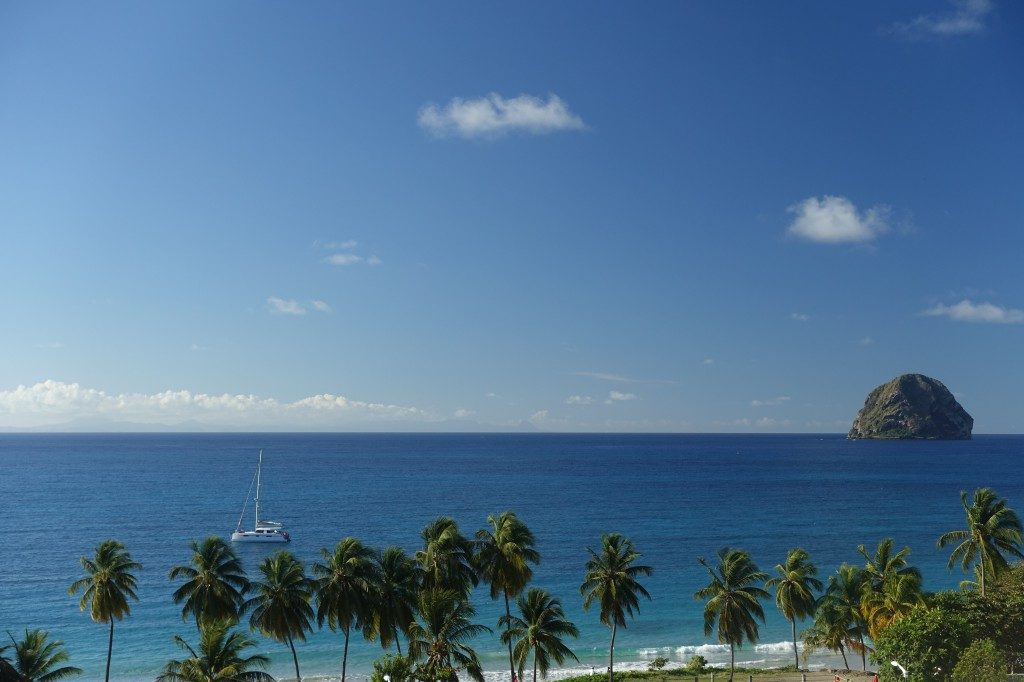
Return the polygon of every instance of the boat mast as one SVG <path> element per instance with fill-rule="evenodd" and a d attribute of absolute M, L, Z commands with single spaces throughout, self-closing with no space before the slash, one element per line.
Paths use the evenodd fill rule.
<path fill-rule="evenodd" d="M 255 528 L 259 528 L 259 520 L 260 502 L 259 498 L 261 482 L 262 448 L 259 453 L 259 457 L 257 473 L 257 481 L 255 503 Z"/>

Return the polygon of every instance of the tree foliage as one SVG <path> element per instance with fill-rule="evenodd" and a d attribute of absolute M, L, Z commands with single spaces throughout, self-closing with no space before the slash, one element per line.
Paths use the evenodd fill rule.
<path fill-rule="evenodd" d="M 989 639 L 980 639 L 972 643 L 964 652 L 959 661 L 953 670 L 952 678 L 953 682 L 1006 682 L 1008 667 L 1005 658 L 994 642 Z"/>
<path fill-rule="evenodd" d="M 972 640 L 971 624 L 964 615 L 944 609 L 917 607 L 906 616 L 883 630 L 875 641 L 875 650 L 871 657 L 878 666 L 881 680 L 895 682 L 903 678 L 891 665 L 890 661 L 897 661 L 907 668 L 911 682 L 929 682 L 946 679 L 958 661 L 961 653 L 967 648 Z"/>

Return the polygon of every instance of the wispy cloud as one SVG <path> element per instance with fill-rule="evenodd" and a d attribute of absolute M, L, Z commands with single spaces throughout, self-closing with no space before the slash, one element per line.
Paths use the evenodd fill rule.
<path fill-rule="evenodd" d="M 796 321 L 805 322 L 811 320 L 810 315 L 804 313 L 800 313 L 794 312 L 789 315 L 789 319 Z"/>
<path fill-rule="evenodd" d="M 345 266 L 354 264 L 364 261 L 363 257 L 355 254 L 347 253 L 336 253 L 324 258 L 324 262 L 337 266 Z"/>
<path fill-rule="evenodd" d="M 792 399 L 788 396 L 777 396 L 777 397 L 764 400 L 760 400 L 756 399 L 751 401 L 750 405 L 754 407 L 775 406 L 783 405 Z"/>
<path fill-rule="evenodd" d="M 507 99 L 496 93 L 492 93 L 487 96 L 468 100 L 454 98 L 443 106 L 431 103 L 421 108 L 418 115 L 418 122 L 421 127 L 437 137 L 457 136 L 462 138 L 499 137 L 515 132 L 537 135 L 563 131 L 584 130 L 586 126 L 580 117 L 571 112 L 567 104 L 555 94 L 549 94 L 547 100 L 525 94 Z"/>
<path fill-rule="evenodd" d="M 859 345 L 864 346 L 872 345 L 876 342 L 872 337 L 866 336 L 861 338 L 858 342 Z"/>
<path fill-rule="evenodd" d="M 491 399 L 499 397 L 497 393 L 493 392 L 487 392 L 485 395 L 486 398 L 491 398 Z"/>
<path fill-rule="evenodd" d="M 632 393 L 628 393 L 616 391 L 609 391 L 608 397 L 605 401 L 606 404 L 615 404 L 613 403 L 637 400 L 638 396 Z"/>
<path fill-rule="evenodd" d="M 1007 324 L 1016 324 L 1024 322 L 1024 310 L 1009 308 L 990 303 L 975 303 L 968 299 L 965 299 L 952 305 L 938 304 L 922 312 L 923 316 L 940 316 L 961 322 Z"/>
<path fill-rule="evenodd" d="M 565 402 L 569 405 L 588 405 L 593 404 L 594 400 L 591 396 L 581 395 L 572 395 L 567 398 Z"/>
<path fill-rule="evenodd" d="M 714 365 L 716 361 L 712 358 L 706 358 L 702 360 L 701 364 L 704 366 L 709 366 Z"/>
<path fill-rule="evenodd" d="M 986 30 L 986 22 L 994 7 L 991 0 L 950 0 L 951 7 L 948 11 L 923 14 L 907 21 L 896 22 L 883 28 L 884 33 L 908 39 L 919 39 L 929 37 L 939 38 L 944 37 L 978 35 Z"/>
<path fill-rule="evenodd" d="M 267 309 L 273 314 L 284 315 L 299 316 L 304 315 L 311 310 L 326 313 L 331 311 L 330 305 L 321 300 L 314 300 L 306 304 L 293 299 L 285 299 L 273 296 L 266 300 Z"/>
<path fill-rule="evenodd" d="M 795 216 L 787 231 L 789 235 L 814 242 L 835 244 L 846 243 L 869 242 L 889 229 L 889 216 L 891 211 L 888 206 L 877 205 L 860 212 L 851 201 L 844 197 L 827 195 L 821 198 L 811 197 L 791 206 L 787 210 Z"/>
<path fill-rule="evenodd" d="M 674 385 L 678 383 L 677 381 L 660 379 L 639 379 L 613 373 L 586 371 L 572 372 L 573 376 L 595 379 L 605 381 L 620 383 L 645 384 L 659 384 Z"/>
<path fill-rule="evenodd" d="M 476 413 L 472 410 L 464 408 L 457 408 L 453 413 L 454 418 L 459 419 L 465 419 L 470 417 Z"/>
<path fill-rule="evenodd" d="M 204 425 L 250 427 L 291 425 L 316 428 L 355 422 L 401 420 L 425 420 L 430 418 L 426 412 L 414 407 L 354 400 L 341 395 L 322 393 L 290 402 L 248 394 L 216 394 L 196 393 L 186 390 L 168 390 L 156 393 L 110 393 L 78 384 L 48 380 L 30 386 L 20 385 L 14 389 L 0 390 L 0 425 L 17 428 L 61 423 L 65 421 L 92 419 L 171 424 L 194 420 Z"/>
<path fill-rule="evenodd" d="M 347 251 L 355 248 L 359 243 L 355 240 L 350 239 L 348 240 L 333 242 L 327 242 L 322 244 L 316 243 L 316 245 L 320 246 L 324 249 L 329 250 Z"/>

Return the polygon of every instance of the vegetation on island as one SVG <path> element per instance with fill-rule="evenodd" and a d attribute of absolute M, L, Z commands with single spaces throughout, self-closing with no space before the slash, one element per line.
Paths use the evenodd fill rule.
<path fill-rule="evenodd" d="M 256 580 L 250 579 L 231 545 L 217 536 L 191 542 L 189 562 L 170 568 L 169 579 L 177 584 L 169 596 L 196 629 L 192 637 L 174 636 L 174 642 L 187 656 L 166 661 L 158 682 L 273 682 L 265 655 L 249 653 L 256 643 L 242 628 L 289 646 L 297 681 L 301 679 L 300 644 L 315 627 L 340 633 L 341 679 L 346 680 L 348 649 L 352 635 L 378 642 L 387 653 L 373 663 L 371 682 L 454 682 L 462 676 L 481 682 L 484 674 L 473 640 L 493 630 L 477 621 L 469 592 L 482 581 L 506 607 L 495 625 L 500 641 L 507 647 L 511 674 L 520 681 L 529 669 L 535 682 L 555 666 L 578 660 L 570 645 L 580 630 L 567 618 L 559 598 L 529 584 L 541 560 L 532 532 L 512 511 L 490 516 L 471 541 L 451 517 L 440 517 L 422 529 L 422 549 L 411 555 L 396 546 L 377 551 L 351 536 L 324 550 L 310 569 L 287 549 L 266 557 L 256 568 Z M 705 634 L 730 647 L 729 668 L 714 668 L 697 655 L 684 667 L 668 668 L 668 658 L 654 658 L 648 671 L 619 672 L 618 679 L 687 680 L 712 671 L 755 674 L 735 665 L 735 648 L 757 643 L 766 603 L 771 601 L 792 626 L 795 662 L 789 670 L 797 673 L 815 651 L 827 650 L 841 656 L 848 670 L 853 656 L 866 673 L 870 658 L 883 682 L 904 679 L 890 661 L 900 662 L 911 681 L 998 680 L 1024 665 L 1024 563 L 1010 563 L 1024 557 L 1024 528 L 1018 515 L 990 488 L 961 496 L 966 526 L 940 535 L 937 546 L 953 546 L 948 564 L 973 573 L 959 591 L 925 592 L 920 571 L 910 563 L 910 550 L 885 537 L 874 548 L 858 547 L 864 565 L 843 564 L 823 580 L 807 551 L 793 548 L 769 575 L 743 549 L 722 548 L 713 561 L 699 559 L 710 580 L 693 595 L 704 603 Z M 639 615 L 641 600 L 651 598 L 642 580 L 653 572 L 629 538 L 610 532 L 601 538 L 600 550 L 588 549 L 580 589 L 584 611 L 593 610 L 610 635 L 607 672 L 568 679 L 574 682 L 614 682 L 616 633 Z M 68 588 L 94 621 L 109 626 L 106 679 L 113 653 L 114 623 L 131 616 L 131 603 L 138 600 L 136 573 L 143 568 L 118 541 L 106 540 L 81 562 L 85 575 Z M 83 672 L 70 664 L 63 643 L 38 628 L 0 647 L 0 682 L 57 682 Z M 810 621 L 798 635 L 797 623 Z"/>

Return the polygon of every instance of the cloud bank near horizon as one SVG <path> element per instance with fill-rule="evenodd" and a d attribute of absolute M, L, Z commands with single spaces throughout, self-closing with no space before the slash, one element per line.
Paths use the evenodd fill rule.
<path fill-rule="evenodd" d="M 193 421 L 209 427 L 236 428 L 328 428 L 397 421 L 427 422 L 433 419 L 432 415 L 416 407 L 349 399 L 341 394 L 321 393 L 290 402 L 248 394 L 215 394 L 197 393 L 186 390 L 168 390 L 156 393 L 114 393 L 51 379 L 31 385 L 20 385 L 13 389 L 0 390 L 0 427 L 17 429 L 56 426 L 72 421 L 121 422 L 166 425 L 174 425 Z"/>

